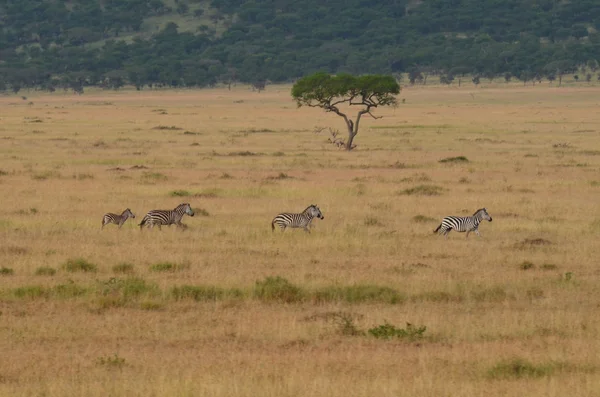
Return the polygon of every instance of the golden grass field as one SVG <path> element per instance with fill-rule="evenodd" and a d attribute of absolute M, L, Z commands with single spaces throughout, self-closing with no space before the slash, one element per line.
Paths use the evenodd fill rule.
<path fill-rule="evenodd" d="M 600 395 L 600 292 L 598 260 L 600 253 L 600 87 L 514 87 L 405 87 L 398 108 L 378 109 L 381 120 L 363 119 L 354 152 L 338 151 L 316 127 L 343 128 L 341 118 L 315 109 L 297 108 L 290 96 L 290 86 L 270 86 L 260 94 L 243 87 L 191 91 L 87 92 L 83 95 L 30 93 L 0 98 L 0 396 L 587 396 Z M 481 237 L 450 232 L 448 240 L 431 233 L 445 215 L 468 215 L 485 206 L 494 220 L 480 225 Z M 189 226 L 184 232 L 174 227 L 140 231 L 137 225 L 149 209 L 169 209 L 188 201 L 197 213 L 182 220 Z M 313 221 L 312 234 L 301 230 L 271 231 L 270 220 L 280 211 L 300 212 L 310 204 L 318 204 L 326 219 Z M 138 216 L 119 229 L 113 224 L 100 229 L 104 212 L 122 212 L 128 206 Z M 376 338 L 369 330 L 388 323 L 401 330 L 396 337 Z M 464 156 L 469 162 L 441 163 L 440 159 Z"/>

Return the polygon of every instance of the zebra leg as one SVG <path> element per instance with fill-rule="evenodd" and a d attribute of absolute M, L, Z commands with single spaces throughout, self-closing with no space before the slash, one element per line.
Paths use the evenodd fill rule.
<path fill-rule="evenodd" d="M 467 230 L 466 233 L 466 238 L 468 238 L 470 231 L 471 230 Z"/>
<path fill-rule="evenodd" d="M 474 231 L 478 237 L 482 237 L 479 231 L 477 230 L 479 229 L 475 229 Z"/>
<path fill-rule="evenodd" d="M 310 233 L 310 230 L 308 226 L 307 226 L 303 228 L 305 232 Z"/>

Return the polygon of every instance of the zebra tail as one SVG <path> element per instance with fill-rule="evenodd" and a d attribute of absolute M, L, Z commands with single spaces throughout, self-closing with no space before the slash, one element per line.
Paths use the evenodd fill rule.
<path fill-rule="evenodd" d="M 273 232 L 275 230 L 274 221 L 274 219 L 271 224 L 272 230 Z"/>
<path fill-rule="evenodd" d="M 140 227 L 140 229 L 144 226 L 147 220 L 147 217 L 144 217 L 141 222 L 140 222 L 138 226 Z"/>
<path fill-rule="evenodd" d="M 433 232 L 434 234 L 438 232 L 440 229 L 442 225 L 441 222 L 440 224 Z"/>

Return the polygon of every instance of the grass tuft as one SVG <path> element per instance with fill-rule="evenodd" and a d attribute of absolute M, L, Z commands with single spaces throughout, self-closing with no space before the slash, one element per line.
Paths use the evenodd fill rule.
<path fill-rule="evenodd" d="M 355 285 L 353 286 L 336 286 L 326 287 L 316 290 L 311 297 L 316 303 L 331 302 L 343 302 L 355 304 L 362 303 L 376 303 L 399 304 L 403 303 L 407 298 L 395 289 L 373 285 Z"/>
<path fill-rule="evenodd" d="M 35 274 L 35 275 L 40 276 L 53 276 L 56 274 L 56 270 L 54 268 L 48 267 L 40 267 L 36 269 Z"/>
<path fill-rule="evenodd" d="M 433 185 L 419 185 L 412 188 L 406 189 L 400 192 L 399 194 L 404 195 L 432 196 L 437 196 L 442 194 L 445 189 L 439 186 Z"/>
<path fill-rule="evenodd" d="M 97 272 L 97 267 L 95 264 L 91 263 L 86 260 L 82 258 L 77 258 L 75 259 L 70 259 L 65 263 L 62 266 L 66 271 L 71 272 Z"/>
<path fill-rule="evenodd" d="M 154 130 L 172 130 L 170 131 L 178 130 L 182 130 L 182 128 L 174 126 L 168 126 L 161 125 L 151 128 Z"/>
<path fill-rule="evenodd" d="M 406 328 L 398 328 L 393 325 L 386 322 L 385 324 L 374 327 L 368 330 L 368 334 L 378 339 L 402 339 L 413 340 L 422 338 L 424 333 L 426 330 L 425 326 L 420 327 L 416 327 L 409 323 L 406 324 Z"/>
<path fill-rule="evenodd" d="M 423 223 L 436 222 L 437 220 L 431 217 L 430 217 L 423 215 L 417 215 L 412 218 L 412 220 L 413 222 L 418 223 Z"/>
<path fill-rule="evenodd" d="M 3 266 L 1 267 L 0 268 L 0 276 L 9 276 L 14 274 L 14 270 L 12 268 L 8 268 Z"/>
<path fill-rule="evenodd" d="M 536 365 L 520 358 L 516 358 L 506 361 L 502 361 L 490 368 L 488 372 L 488 377 L 492 379 L 511 379 L 534 378 L 547 377 L 552 375 L 558 367 L 555 363 Z"/>
<path fill-rule="evenodd" d="M 523 270 L 527 270 L 535 268 L 535 265 L 531 262 L 527 261 L 523 261 L 519 266 L 520 269 Z"/>
<path fill-rule="evenodd" d="M 459 156 L 455 157 L 450 157 L 439 160 L 440 163 L 448 163 L 452 164 L 461 163 L 467 163 L 470 161 L 464 156 Z"/>
<path fill-rule="evenodd" d="M 150 265 L 149 270 L 152 272 L 172 272 L 181 271 L 185 270 L 189 268 L 189 264 L 179 264 L 168 262 L 162 262 L 156 264 Z"/>
<path fill-rule="evenodd" d="M 174 190 L 169 193 L 169 196 L 174 197 L 183 197 L 190 196 L 191 194 L 191 193 L 185 190 Z"/>
<path fill-rule="evenodd" d="M 262 301 L 268 302 L 291 303 L 295 303 L 303 301 L 305 298 L 305 294 L 303 290 L 290 282 L 286 279 L 279 276 L 274 277 L 268 277 L 260 281 L 256 281 L 254 288 L 254 296 Z"/>
<path fill-rule="evenodd" d="M 182 285 L 184 286 L 175 287 L 170 291 L 175 300 L 181 300 L 190 299 L 196 301 L 214 301 L 226 298 L 239 298 L 243 296 L 243 291 L 236 289 L 226 289 L 214 286 L 202 286 Z"/>
<path fill-rule="evenodd" d="M 134 273 L 134 266 L 133 264 L 125 263 L 121 263 L 112 267 L 112 268 L 113 273 L 120 274 L 130 274 Z"/>

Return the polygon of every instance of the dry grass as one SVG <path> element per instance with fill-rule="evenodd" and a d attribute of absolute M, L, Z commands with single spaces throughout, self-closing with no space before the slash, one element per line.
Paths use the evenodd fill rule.
<path fill-rule="evenodd" d="M 597 315 L 600 218 L 598 203 L 600 159 L 598 88 L 511 87 L 507 88 L 406 88 L 400 96 L 407 101 L 396 109 L 379 109 L 382 120 L 364 120 L 354 153 L 341 152 L 327 142 L 327 136 L 313 133 L 315 126 L 341 127 L 339 118 L 313 109 L 296 109 L 287 87 L 272 86 L 260 94 L 245 90 L 91 92 L 81 96 L 28 93 L 32 106 L 14 97 L 0 97 L 0 240 L 0 304 L 0 395 L 91 396 L 121 395 L 200 396 L 441 396 L 505 396 L 592 395 L 600 389 L 600 321 Z M 443 216 L 469 214 L 485 206 L 494 220 L 481 226 L 482 238 L 451 232 L 447 241 L 431 233 Z M 188 229 L 138 230 L 137 224 L 149 209 L 171 209 L 182 202 L 190 202 L 198 216 L 184 218 Z M 269 221 L 280 211 L 301 211 L 309 204 L 318 204 L 326 219 L 315 220 L 311 234 L 296 230 L 272 234 Z M 367 330 L 389 323 L 399 329 L 426 326 L 423 337 L 376 339 Z M 129 206 L 136 215 L 119 230 L 113 225 L 100 230 L 103 213 L 120 213 Z M 465 157 L 468 161 L 440 161 Z"/>

